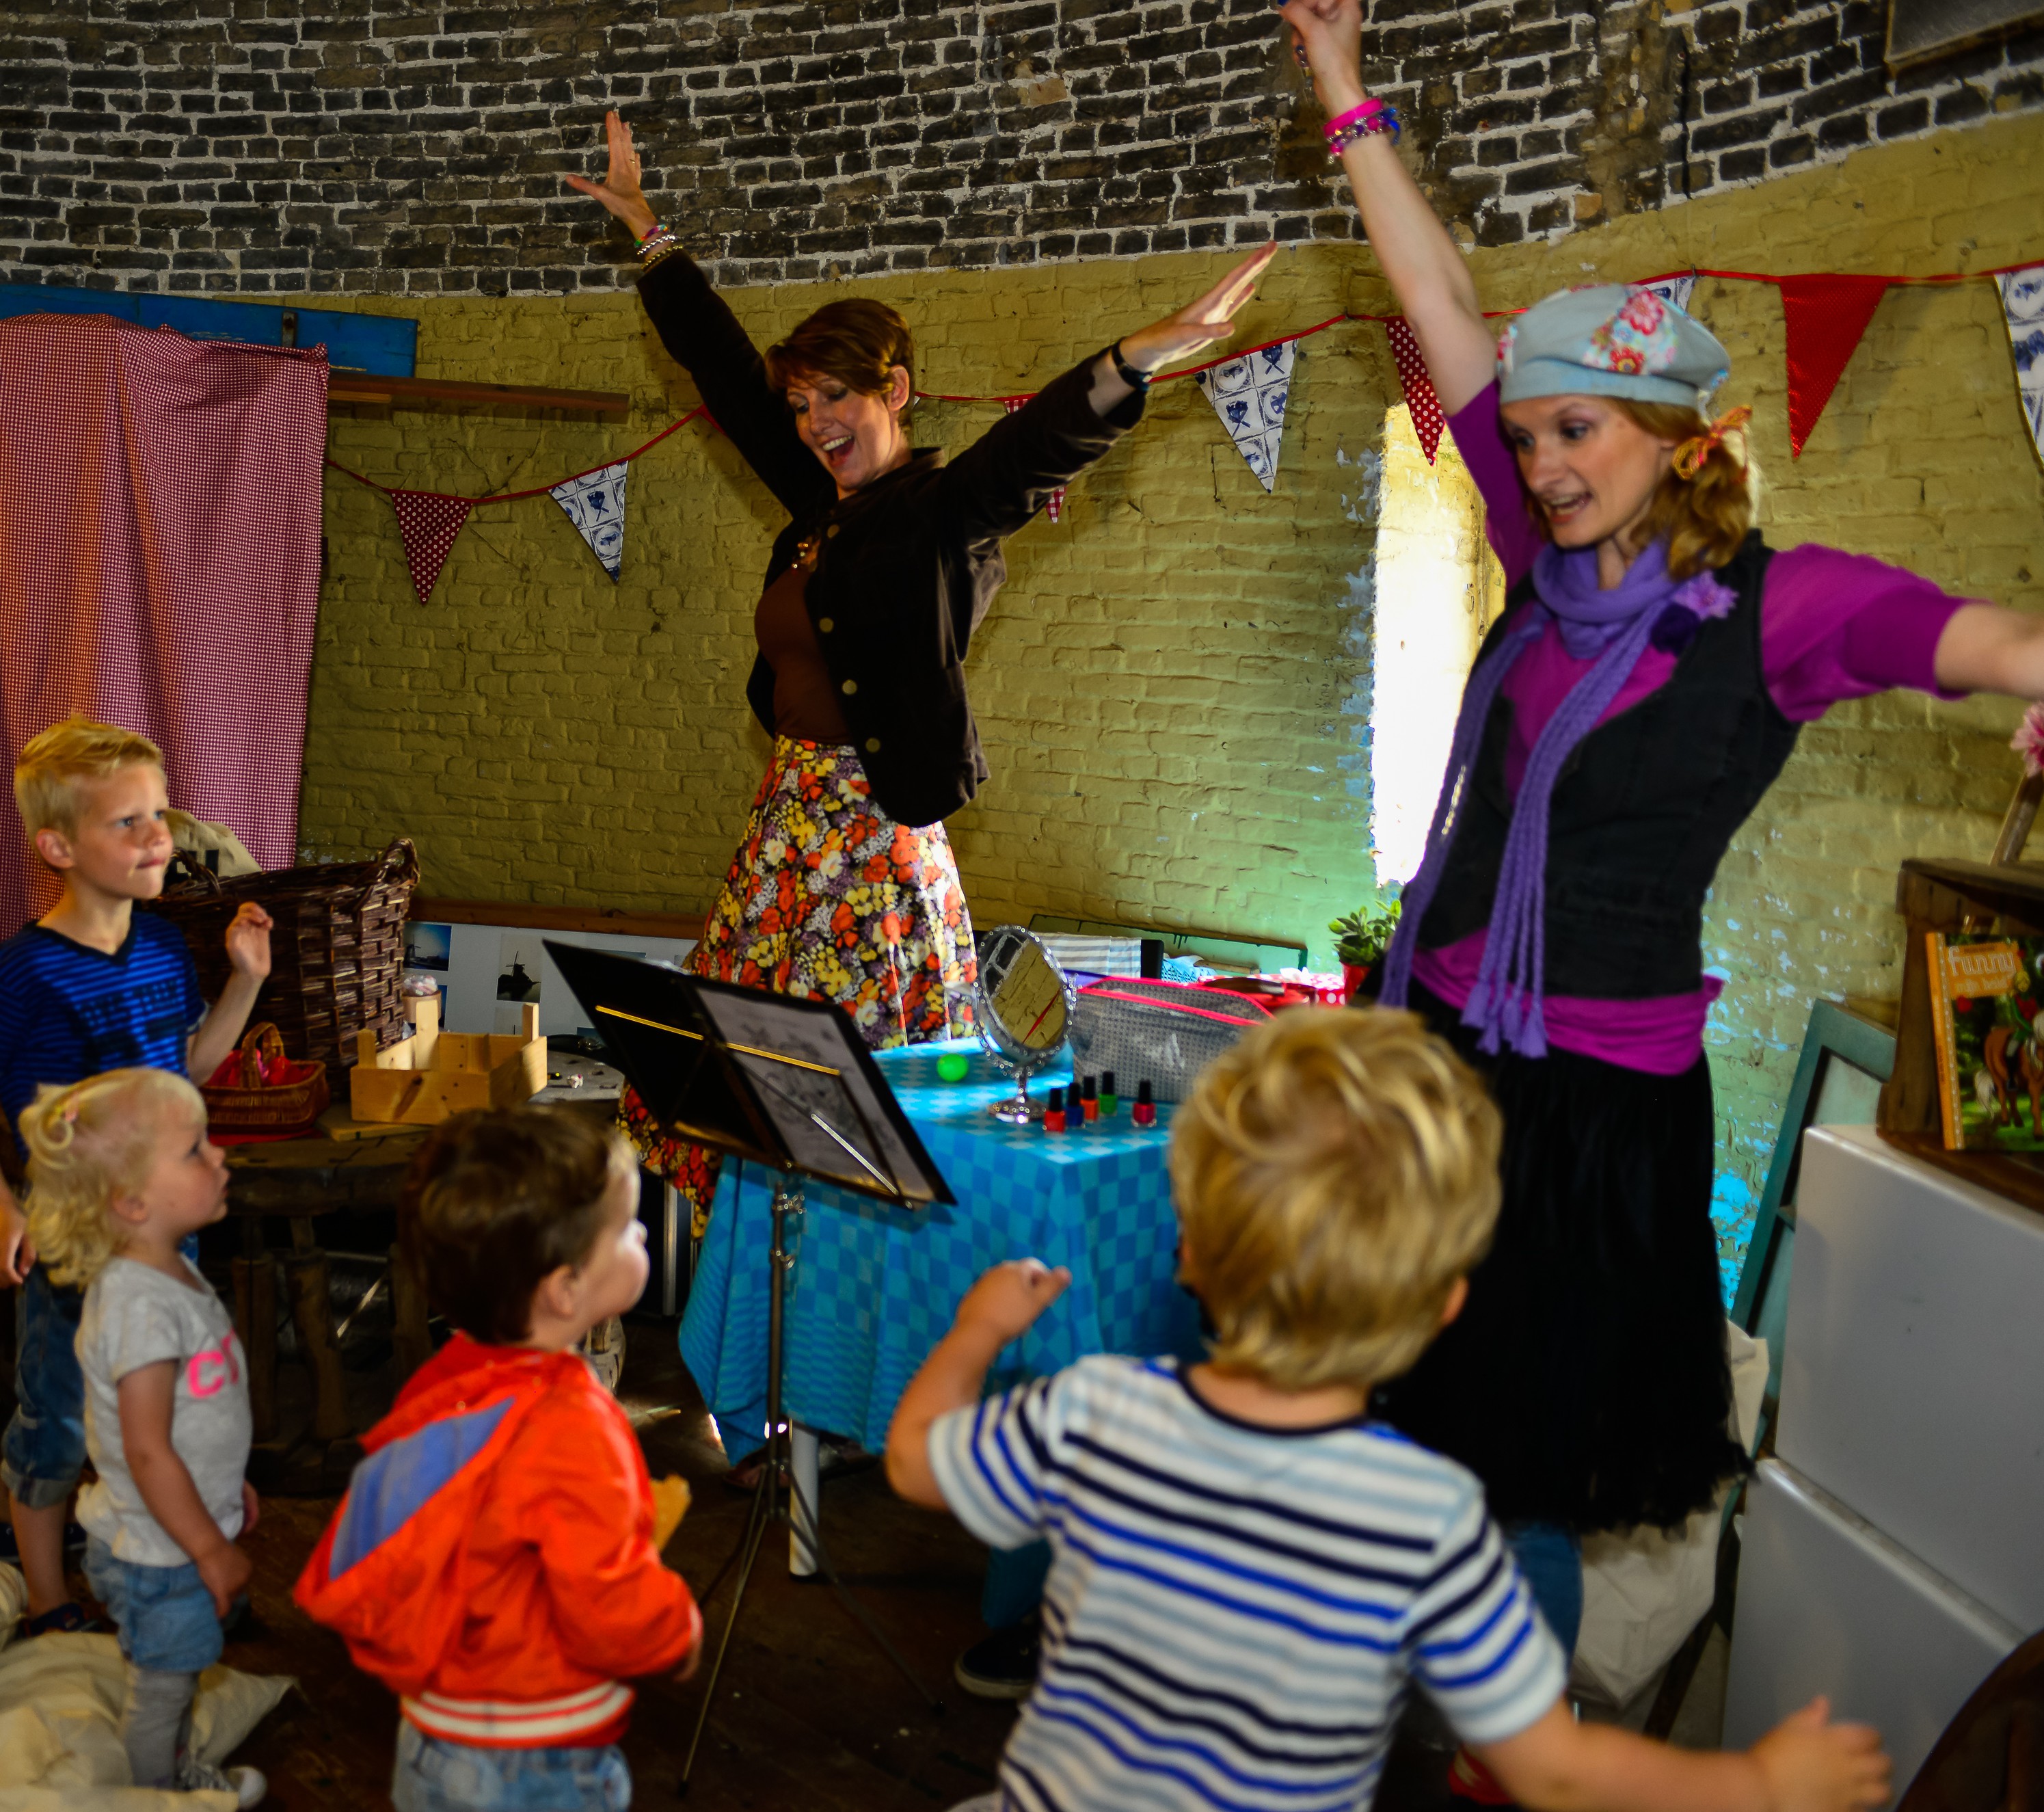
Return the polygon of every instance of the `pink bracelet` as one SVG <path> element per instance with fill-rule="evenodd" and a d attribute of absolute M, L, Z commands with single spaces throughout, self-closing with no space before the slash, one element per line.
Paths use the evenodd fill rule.
<path fill-rule="evenodd" d="M 1343 131 L 1368 121 L 1385 110 L 1385 103 L 1373 96 L 1366 99 L 1358 106 L 1327 121 L 1324 127 L 1324 137 L 1331 144 Z"/>

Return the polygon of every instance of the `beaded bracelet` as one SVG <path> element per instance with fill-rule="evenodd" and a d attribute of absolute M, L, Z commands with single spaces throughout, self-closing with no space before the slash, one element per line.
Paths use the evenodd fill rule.
<path fill-rule="evenodd" d="M 1357 106 L 1335 116 L 1325 122 L 1323 130 L 1324 138 L 1331 142 L 1344 130 L 1385 110 L 1385 102 L 1374 97 L 1367 97 Z"/>
<path fill-rule="evenodd" d="M 671 229 L 656 221 L 650 233 L 642 239 L 635 237 L 635 252 L 642 264 L 649 266 L 679 248 L 679 240 Z"/>
<path fill-rule="evenodd" d="M 1354 110 L 1329 124 L 1325 133 L 1330 159 L 1339 160 L 1344 152 L 1367 136 L 1387 133 L 1396 142 L 1400 135 L 1401 125 L 1395 110 L 1379 101 L 1364 104 L 1370 110 Z"/>

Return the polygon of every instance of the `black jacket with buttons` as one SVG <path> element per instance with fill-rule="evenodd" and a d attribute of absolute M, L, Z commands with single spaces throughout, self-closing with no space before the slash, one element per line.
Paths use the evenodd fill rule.
<path fill-rule="evenodd" d="M 1140 420 L 1144 398 L 1139 391 L 1103 418 L 1090 405 L 1093 359 L 1062 375 L 951 461 L 929 450 L 840 500 L 823 464 L 800 438 L 784 397 L 768 384 L 763 357 L 692 260 L 677 252 L 647 271 L 638 286 L 650 319 L 669 352 L 688 370 L 715 422 L 792 517 L 774 544 L 764 582 L 768 586 L 793 563 L 801 540 L 820 529 L 824 537 L 805 600 L 822 655 L 878 806 L 897 822 L 916 827 L 939 821 L 969 802 L 989 773 L 970 706 L 962 664 L 971 637 L 1007 575 L 1001 543 Z M 774 673 L 762 654 L 748 679 L 747 696 L 757 718 L 772 733 Z"/>

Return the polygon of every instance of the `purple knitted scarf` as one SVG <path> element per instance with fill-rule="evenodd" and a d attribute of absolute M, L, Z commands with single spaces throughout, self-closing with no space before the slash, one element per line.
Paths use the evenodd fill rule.
<path fill-rule="evenodd" d="M 1617 588 L 1599 591 L 1595 549 L 1542 548 L 1532 569 L 1534 598 L 1497 647 L 1474 670 L 1465 690 L 1447 768 L 1420 869 L 1404 891 L 1400 924 L 1385 956 L 1381 1004 L 1404 1006 L 1420 928 L 1439 882 L 1470 785 L 1489 714 L 1503 682 L 1520 656 L 1554 622 L 1570 656 L 1596 662 L 1569 692 L 1536 738 L 1514 804 L 1477 983 L 1462 1011 L 1462 1023 L 1482 1031 L 1479 1048 L 1496 1053 L 1502 1043 L 1524 1057 L 1547 1055 L 1544 1011 L 1544 885 L 1552 791 L 1568 758 L 1616 699 L 1649 645 L 1679 655 L 1704 620 L 1728 614 L 1736 596 L 1708 571 L 1681 582 L 1667 574 L 1666 543 L 1658 541 L 1635 559 Z"/>

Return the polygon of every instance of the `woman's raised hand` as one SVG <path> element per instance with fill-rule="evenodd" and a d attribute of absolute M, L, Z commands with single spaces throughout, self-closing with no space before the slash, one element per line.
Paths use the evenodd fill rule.
<path fill-rule="evenodd" d="M 605 123 L 609 160 L 605 180 L 599 184 L 580 175 L 571 175 L 564 179 L 571 188 L 597 199 L 607 210 L 623 221 L 636 238 L 644 239 L 656 225 L 656 217 L 641 190 L 640 159 L 633 146 L 631 132 L 614 109 L 607 113 Z"/>
<path fill-rule="evenodd" d="M 1330 117 L 1357 106 L 1364 94 L 1358 70 L 1362 11 L 1360 0 L 1289 0 L 1280 11 L 1289 29 L 1295 51 L 1303 51 L 1320 104 Z"/>
<path fill-rule="evenodd" d="M 1254 295 L 1255 286 L 1278 248 L 1274 240 L 1233 268 L 1214 288 L 1164 319 L 1125 337 L 1120 342 L 1123 357 L 1128 364 L 1144 371 L 1155 371 L 1231 334 L 1235 317 Z"/>

